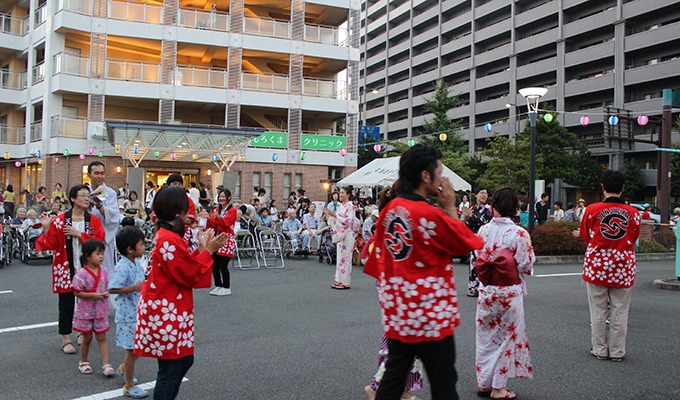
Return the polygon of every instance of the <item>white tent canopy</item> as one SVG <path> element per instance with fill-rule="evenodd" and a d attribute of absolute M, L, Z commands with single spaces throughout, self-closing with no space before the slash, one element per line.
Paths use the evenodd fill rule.
<path fill-rule="evenodd" d="M 392 157 L 388 158 L 381 158 L 375 159 L 361 168 L 338 182 L 337 185 L 342 186 L 367 187 L 372 186 L 388 186 L 398 179 L 399 171 L 399 163 L 400 157 Z M 452 182 L 453 186 L 456 191 L 471 191 L 471 185 L 447 167 L 443 166 L 442 175 L 446 177 Z"/>

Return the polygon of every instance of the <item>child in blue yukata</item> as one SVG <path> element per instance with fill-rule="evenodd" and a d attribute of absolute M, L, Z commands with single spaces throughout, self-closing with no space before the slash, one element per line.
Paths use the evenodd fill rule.
<path fill-rule="evenodd" d="M 138 357 L 133 353 L 136 324 L 137 310 L 142 282 L 145 278 L 145 269 L 139 260 L 143 255 L 145 235 L 141 230 L 133 226 L 124 226 L 116 236 L 116 245 L 119 252 L 122 256 L 115 267 L 110 279 L 109 292 L 117 295 L 115 299 L 117 306 L 115 320 L 117 325 L 116 338 L 116 345 L 126 350 L 125 362 L 119 366 L 116 372 L 125 380 L 123 391 L 125 396 L 137 399 L 148 397 L 148 392 L 137 386 L 134 376 L 134 366 Z"/>

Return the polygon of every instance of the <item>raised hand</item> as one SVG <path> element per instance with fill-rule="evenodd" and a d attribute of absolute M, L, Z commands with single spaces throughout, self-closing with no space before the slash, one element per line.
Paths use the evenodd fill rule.
<path fill-rule="evenodd" d="M 210 239 L 206 245 L 206 250 L 207 250 L 212 254 L 220 248 L 226 243 L 228 236 L 226 233 L 221 233 L 217 236 L 215 236 Z"/>

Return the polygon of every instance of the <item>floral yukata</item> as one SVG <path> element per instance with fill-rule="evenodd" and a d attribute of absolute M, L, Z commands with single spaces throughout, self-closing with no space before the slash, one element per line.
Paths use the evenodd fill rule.
<path fill-rule="evenodd" d="M 105 333 L 109 330 L 108 317 L 110 309 L 108 299 L 100 299 L 78 298 L 75 308 L 73 322 L 73 330 L 85 334 L 91 333 L 93 330 L 95 334 Z M 73 280 L 72 287 L 75 292 L 92 293 L 103 293 L 107 291 L 109 279 L 109 273 L 107 268 L 100 266 L 96 273 L 86 267 L 79 269 L 74 276 Z"/>
<path fill-rule="evenodd" d="M 523 298 L 526 292 L 523 275 L 532 275 L 535 257 L 529 234 L 522 228 L 516 225 L 508 218 L 494 218 L 491 222 L 481 227 L 479 233 L 485 244 L 483 249 L 477 253 L 481 260 L 498 260 L 504 252 L 508 254 L 511 268 L 516 268 L 516 284 L 497 286 L 498 280 L 485 283 L 480 270 L 479 298 L 477 302 L 476 357 L 477 386 L 482 389 L 494 388 L 501 389 L 506 387 L 507 379 L 515 377 L 533 379 L 533 374 L 524 318 Z"/>
<path fill-rule="evenodd" d="M 146 273 L 147 279 L 143 282 L 137 313 L 137 323 L 134 342 L 134 353 L 139 356 L 167 359 L 176 359 L 194 355 L 194 315 L 193 288 L 207 288 L 211 286 L 211 273 L 213 261 L 210 253 L 206 251 L 189 253 L 187 242 L 179 235 L 161 226 L 154 240 L 156 244 L 150 255 Z"/>
<path fill-rule="evenodd" d="M 335 281 L 346 286 L 350 286 L 354 246 L 354 240 L 355 234 L 352 228 L 353 223 L 355 219 L 355 212 L 353 203 L 350 201 L 339 204 L 336 214 L 336 220 L 333 229 L 333 242 L 337 244 L 337 251 Z"/>

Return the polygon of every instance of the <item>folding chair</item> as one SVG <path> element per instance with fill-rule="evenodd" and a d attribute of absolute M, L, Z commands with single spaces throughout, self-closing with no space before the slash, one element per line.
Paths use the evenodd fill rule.
<path fill-rule="evenodd" d="M 283 238 L 279 233 L 274 230 L 265 228 L 257 230 L 259 236 L 260 250 L 260 256 L 266 269 L 283 268 L 285 265 L 283 255 Z"/>
<path fill-rule="evenodd" d="M 236 241 L 236 262 L 238 263 L 238 267 L 243 270 L 260 269 L 260 263 L 255 238 L 251 232 L 247 230 L 238 230 L 236 233 L 235 243 Z M 248 264 L 245 264 L 245 259 L 249 259 Z"/>

